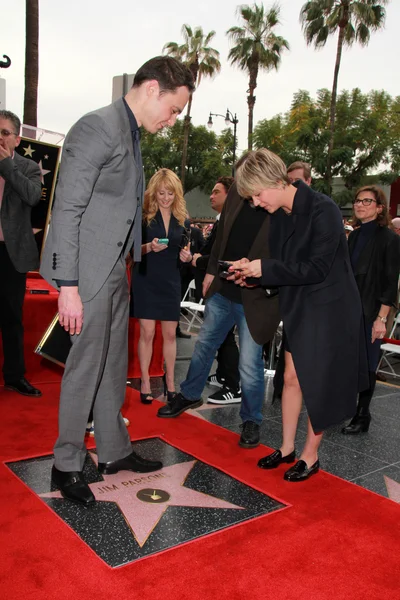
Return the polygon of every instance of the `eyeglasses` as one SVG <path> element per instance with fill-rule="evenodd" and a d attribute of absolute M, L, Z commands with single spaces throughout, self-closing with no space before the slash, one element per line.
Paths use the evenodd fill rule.
<path fill-rule="evenodd" d="M 365 206 L 370 206 L 372 202 L 377 202 L 376 199 L 371 198 L 367 198 L 361 199 L 357 198 L 352 201 L 353 206 L 354 205 L 363 203 L 362 204 Z"/>
<path fill-rule="evenodd" d="M 7 138 L 11 135 L 19 136 L 18 135 L 18 134 L 14 132 L 5 129 L 1 129 L 0 131 L 0 135 L 5 138 Z"/>

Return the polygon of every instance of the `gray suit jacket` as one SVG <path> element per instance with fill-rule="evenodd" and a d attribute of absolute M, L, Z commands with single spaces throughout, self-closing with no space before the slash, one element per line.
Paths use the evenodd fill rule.
<path fill-rule="evenodd" d="M 107 279 L 124 247 L 127 253 L 135 241 L 135 262 L 141 259 L 141 220 L 144 177 L 142 186 L 138 192 L 139 169 L 134 159 L 132 138 L 127 111 L 121 98 L 112 104 L 83 116 L 69 131 L 64 144 L 60 173 L 49 230 L 42 258 L 41 273 L 50 284 L 56 286 L 56 280 L 79 280 L 79 291 L 82 301 L 88 301 L 94 297 Z"/>
<path fill-rule="evenodd" d="M 31 213 L 32 207 L 39 203 L 41 196 L 41 173 L 38 165 L 32 160 L 22 157 L 14 152 L 14 158 L 7 158 L 0 161 L 0 174 L 5 180 L 5 185 L 1 208 L 1 221 L 6 247 L 12 263 L 18 272 L 24 273 L 39 268 L 39 258 L 38 249 L 35 241 L 31 223 Z"/>

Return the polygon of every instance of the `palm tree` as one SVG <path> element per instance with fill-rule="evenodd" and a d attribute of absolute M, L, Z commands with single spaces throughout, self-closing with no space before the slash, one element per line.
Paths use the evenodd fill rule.
<path fill-rule="evenodd" d="M 205 35 L 201 27 L 197 27 L 193 30 L 189 25 L 184 24 L 182 28 L 182 34 L 184 39 L 184 43 L 180 45 L 175 42 L 170 42 L 165 45 L 163 49 L 169 55 L 177 58 L 188 65 L 193 75 L 196 87 L 198 87 L 203 77 L 213 77 L 221 70 L 221 64 L 219 60 L 219 52 L 213 48 L 209 47 L 209 44 L 216 34 L 214 30 Z M 191 117 L 190 116 L 192 104 L 192 94 L 189 99 L 187 110 L 184 121 L 184 131 L 181 170 L 181 179 L 182 185 L 184 188 L 186 169 L 189 134 L 190 123 Z"/>
<path fill-rule="evenodd" d="M 38 0 L 26 0 L 26 39 L 25 62 L 25 81 L 24 104 L 24 113 L 23 120 L 25 124 L 37 127 L 38 80 L 39 58 L 38 42 L 39 44 L 39 15 Z"/>
<path fill-rule="evenodd" d="M 363 47 L 368 44 L 371 32 L 383 28 L 386 14 L 384 7 L 389 0 L 335 0 L 310 0 L 303 5 L 300 13 L 300 17 L 307 44 L 313 44 L 317 48 L 324 46 L 329 36 L 338 32 L 338 39 L 330 108 L 330 131 L 325 178 L 327 193 L 331 193 L 332 185 L 332 174 L 331 170 L 334 141 L 335 121 L 338 79 L 343 45 L 351 46 L 355 42 L 359 42 Z"/>
<path fill-rule="evenodd" d="M 244 5 L 238 7 L 238 11 L 244 22 L 243 27 L 232 27 L 227 31 L 227 35 L 235 45 L 231 48 L 228 57 L 232 64 L 237 64 L 239 68 L 249 73 L 249 85 L 247 101 L 249 109 L 248 118 L 248 149 L 252 150 L 253 120 L 253 115 L 256 98 L 254 92 L 257 86 L 257 78 L 260 69 L 267 71 L 278 70 L 281 60 L 281 54 L 284 48 L 289 49 L 289 44 L 283 37 L 275 35 L 273 30 L 279 23 L 280 8 L 278 4 L 274 4 L 270 10 L 266 12 L 263 5 L 254 4 L 252 7 Z"/>

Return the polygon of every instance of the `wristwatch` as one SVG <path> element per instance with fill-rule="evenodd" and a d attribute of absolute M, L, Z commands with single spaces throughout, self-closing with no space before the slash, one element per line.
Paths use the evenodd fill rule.
<path fill-rule="evenodd" d="M 377 319 L 378 318 L 383 322 L 381 323 L 385 323 L 386 325 L 387 321 L 387 317 L 378 315 Z"/>

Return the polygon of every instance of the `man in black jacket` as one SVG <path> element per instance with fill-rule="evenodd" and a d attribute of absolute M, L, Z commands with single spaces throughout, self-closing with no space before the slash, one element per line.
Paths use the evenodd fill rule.
<path fill-rule="evenodd" d="M 39 256 L 31 225 L 31 210 L 41 199 L 41 173 L 38 165 L 33 161 L 19 156 L 15 151 L 21 140 L 19 135 L 21 124 L 19 118 L 10 111 L 2 110 L 0 114 L 0 281 L 0 326 L 2 333 L 4 361 L 3 368 L 5 387 L 24 395 L 35 397 L 41 396 L 41 392 L 30 384 L 25 378 L 22 313 L 26 284 L 26 272 L 39 268 Z"/>
<path fill-rule="evenodd" d="M 211 385 L 220 388 L 215 393 L 208 396 L 208 402 L 221 405 L 241 402 L 240 380 L 239 369 L 239 353 L 234 334 L 235 326 L 229 332 L 219 349 L 217 355 L 217 368 L 216 373 L 209 376 L 207 382 Z M 234 180 L 232 177 L 222 177 L 217 180 L 210 196 L 211 207 L 218 213 L 216 221 L 208 238 L 200 253 L 193 255 L 192 265 L 196 268 L 196 288 L 201 288 L 206 273 L 209 260 L 212 249 L 217 233 L 220 215 L 230 188 Z"/>

